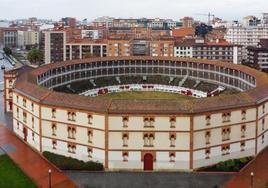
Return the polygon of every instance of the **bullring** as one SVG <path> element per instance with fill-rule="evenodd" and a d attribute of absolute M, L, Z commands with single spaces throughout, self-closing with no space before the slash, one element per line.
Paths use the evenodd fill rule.
<path fill-rule="evenodd" d="M 9 84 L 11 78 L 16 80 L 12 94 L 12 104 L 14 127 L 14 132 L 31 146 L 40 152 L 48 151 L 88 161 L 89 160 L 102 162 L 107 170 L 192 170 L 232 158 L 237 158 L 256 155 L 268 144 L 267 107 L 268 80 L 265 74 L 241 65 L 236 65 L 215 61 L 185 58 L 124 57 L 112 58 L 106 57 L 64 62 L 46 65 L 23 73 L 13 72 L 13 77 L 6 75 L 5 84 Z M 149 78 L 156 75 L 165 78 L 170 78 L 170 82 L 175 79 L 186 80 L 195 80 L 237 90 L 236 94 L 201 97 L 192 100 L 156 99 L 106 99 L 95 97 L 83 96 L 87 91 L 80 93 L 81 95 L 60 92 L 56 92 L 57 88 L 87 80 L 89 84 L 93 85 L 97 79 L 108 78 L 115 78 L 119 83 L 115 88 L 124 90 L 130 85 L 120 83 L 124 77 L 141 77 L 145 83 L 134 84 L 145 90 L 153 90 L 158 87 L 157 83 L 148 83 Z M 183 93 L 193 95 L 194 89 L 187 89 Z M 105 92 L 109 92 L 109 85 L 101 87 Z M 160 89 L 169 89 L 167 85 L 161 85 Z M 6 108 L 12 108 L 7 103 Z M 178 86 L 174 89 L 183 88 Z M 95 89 L 99 89 L 96 84 Z"/>

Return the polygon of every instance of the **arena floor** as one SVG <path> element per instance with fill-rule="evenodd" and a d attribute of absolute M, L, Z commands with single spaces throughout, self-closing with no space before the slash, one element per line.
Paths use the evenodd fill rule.
<path fill-rule="evenodd" d="M 195 98 L 179 94 L 175 93 L 156 92 L 152 91 L 131 91 L 129 92 L 111 93 L 103 95 L 98 96 L 97 98 L 114 99 L 168 99 L 185 100 L 191 100 L 195 99 Z"/>

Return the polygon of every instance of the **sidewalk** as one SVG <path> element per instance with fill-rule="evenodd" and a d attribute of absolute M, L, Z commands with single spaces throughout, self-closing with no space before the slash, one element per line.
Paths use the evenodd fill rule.
<path fill-rule="evenodd" d="M 12 160 L 36 183 L 40 188 L 49 188 L 48 181 L 48 169 L 52 170 L 51 180 L 52 182 L 52 188 L 77 188 L 78 186 L 71 180 L 61 172 L 44 159 L 36 152 L 34 151 L 13 134 L 13 133 L 4 126 L 0 125 L 0 147 L 4 149 Z"/>
<path fill-rule="evenodd" d="M 253 188 L 265 188 L 265 184 L 268 183 L 268 148 L 265 149 L 265 150 L 260 153 L 254 161 L 253 161 L 244 169 L 237 175 L 233 177 L 230 181 L 225 184 L 225 188 L 252 188 L 250 184 L 251 184 L 251 180 L 250 173 L 253 172 L 254 174 L 253 182 L 254 184 Z"/>

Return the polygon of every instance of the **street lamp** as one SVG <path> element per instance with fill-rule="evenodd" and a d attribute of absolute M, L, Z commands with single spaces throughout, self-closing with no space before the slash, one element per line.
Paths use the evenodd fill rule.
<path fill-rule="evenodd" d="M 48 170 L 49 180 L 49 188 L 51 188 L 51 176 L 52 170 L 50 169 Z"/>
<path fill-rule="evenodd" d="M 254 173 L 252 172 L 250 173 L 251 181 L 251 185 L 250 183 L 251 187 L 252 188 L 253 188 L 254 184 Z"/>

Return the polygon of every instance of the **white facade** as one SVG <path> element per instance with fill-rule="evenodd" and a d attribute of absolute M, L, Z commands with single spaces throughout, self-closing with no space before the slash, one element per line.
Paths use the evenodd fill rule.
<path fill-rule="evenodd" d="M 193 47 L 191 46 L 175 46 L 174 49 L 174 57 L 187 57 L 192 58 L 193 56 Z"/>
<path fill-rule="evenodd" d="M 225 39 L 229 42 L 234 44 L 241 45 L 243 46 L 242 55 L 243 59 L 246 59 L 247 57 L 247 52 L 246 47 L 251 46 L 257 46 L 260 41 L 260 39 L 263 39 L 268 38 L 268 26 L 265 26 L 261 25 L 259 26 L 253 26 L 247 27 L 239 26 L 229 27 L 227 30 L 227 34 L 225 35 Z"/>
<path fill-rule="evenodd" d="M 235 109 L 228 112 L 229 118 L 223 120 L 223 112 L 217 112 L 208 114 L 197 114 L 192 116 L 152 115 L 114 115 L 96 114 L 89 112 L 40 105 L 15 92 L 13 93 L 13 109 L 14 131 L 17 135 L 23 139 L 32 147 L 39 151 L 48 151 L 80 159 L 86 161 L 91 160 L 100 162 L 107 165 L 104 166 L 111 170 L 125 169 L 130 170 L 143 170 L 143 157 L 145 152 L 152 153 L 155 159 L 153 166 L 153 170 L 190 170 L 214 164 L 229 159 L 256 155 L 259 152 L 268 144 L 267 136 L 268 124 L 263 122 L 267 120 L 268 110 L 268 104 L 264 104 L 259 106 L 246 109 Z M 75 119 L 69 119 L 69 112 L 75 112 Z M 259 125 L 256 127 L 256 113 L 258 113 Z M 145 140 L 146 135 L 153 135 L 152 139 Z M 227 129 L 228 136 L 224 135 Z M 257 128 L 258 136 L 255 135 Z M 70 146 L 75 146 L 71 150 Z"/>

